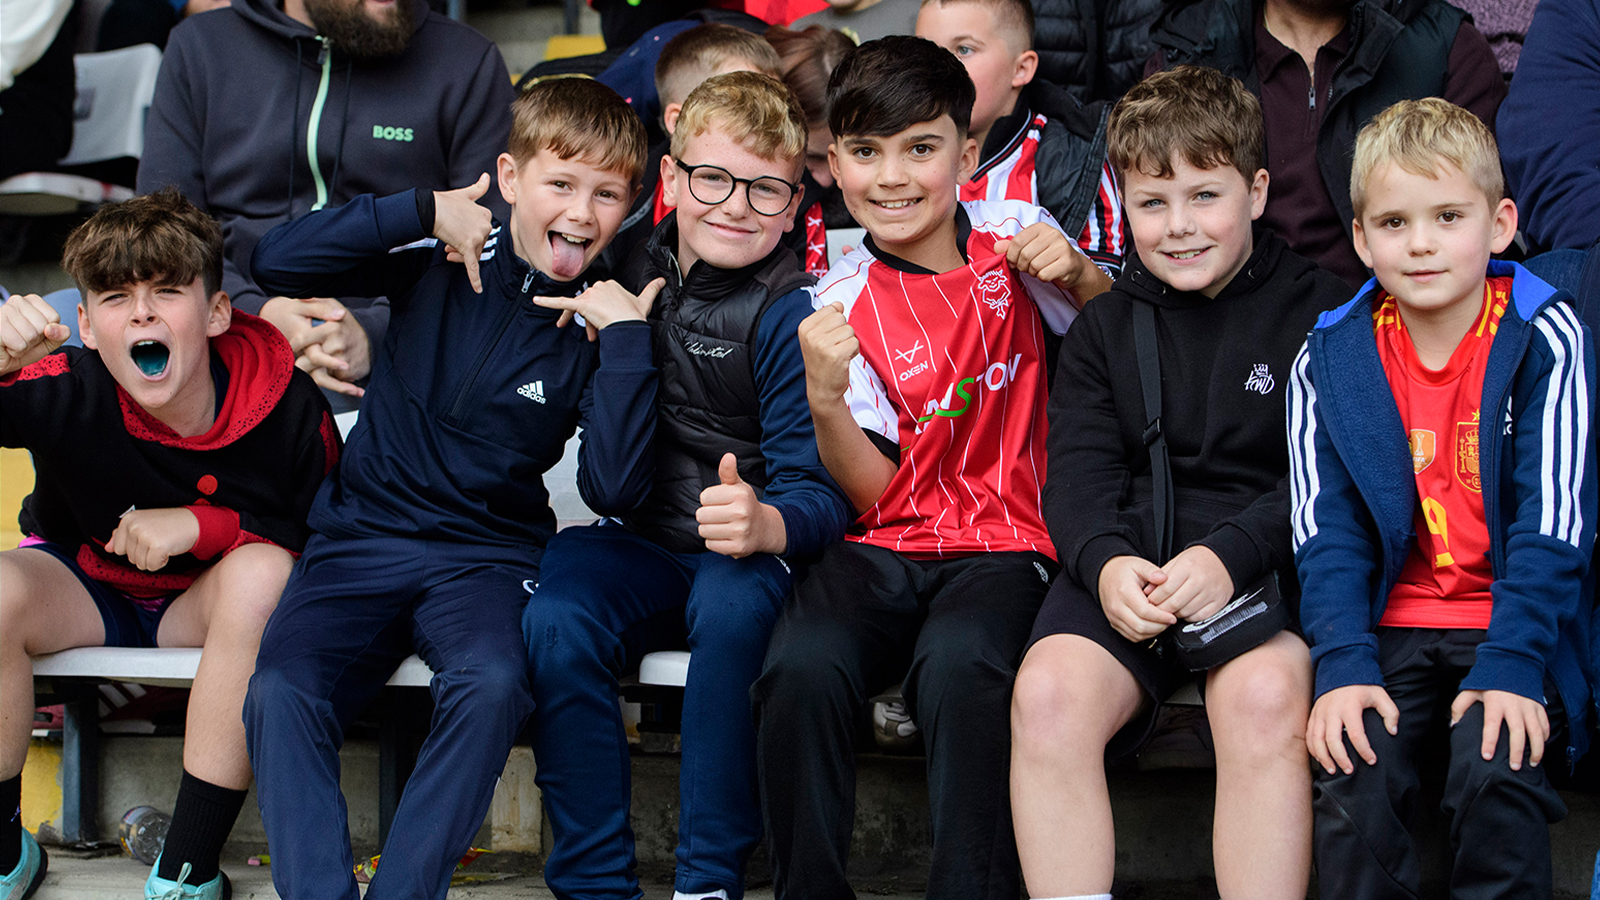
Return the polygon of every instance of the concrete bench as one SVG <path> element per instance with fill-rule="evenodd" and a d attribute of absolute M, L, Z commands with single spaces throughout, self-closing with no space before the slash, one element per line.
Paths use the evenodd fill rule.
<path fill-rule="evenodd" d="M 144 685 L 187 688 L 192 684 L 202 651 L 197 648 L 167 648 L 153 649 L 98 647 L 73 649 L 35 659 L 33 670 L 36 685 L 41 681 L 49 684 L 49 692 L 35 691 L 41 705 L 60 701 L 64 706 L 61 771 L 63 836 L 69 842 L 101 840 L 110 837 L 99 829 L 96 819 L 99 797 L 99 682 L 124 682 Z M 384 714 L 380 719 L 379 812 L 379 839 L 386 837 L 411 763 L 405 744 L 409 736 L 396 714 Z M 390 688 L 428 688 L 433 672 L 414 654 L 403 661 L 386 684 Z M 384 702 L 393 705 L 392 691 L 386 691 Z"/>

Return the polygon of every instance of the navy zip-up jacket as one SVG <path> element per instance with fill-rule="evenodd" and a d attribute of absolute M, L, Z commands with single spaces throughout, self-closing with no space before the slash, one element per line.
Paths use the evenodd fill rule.
<path fill-rule="evenodd" d="M 447 262 L 445 249 L 420 219 L 414 190 L 386 197 L 362 196 L 339 208 L 314 213 L 271 230 L 258 245 L 251 269 L 258 284 L 289 296 L 384 295 L 392 299 L 393 319 L 340 466 L 324 485 L 309 519 L 316 532 L 335 537 L 387 535 L 542 549 L 557 527 L 541 475 L 561 459 L 568 438 L 582 427 L 578 485 L 583 501 L 600 514 L 624 513 L 644 499 L 650 483 L 657 379 L 647 322 L 618 322 L 600 331 L 598 343 L 588 342 L 582 326 L 556 327 L 559 311 L 538 307 L 529 297 L 575 294 L 583 280 L 557 283 L 513 254 L 508 233 L 497 226 L 479 258 L 483 294 L 472 291 L 464 266 Z"/>
<path fill-rule="evenodd" d="M 1593 589 L 1588 566 L 1595 541 L 1596 453 L 1589 427 L 1595 388 L 1593 348 L 1565 295 L 1514 263 L 1490 261 L 1489 276 L 1514 276 L 1512 295 L 1492 344 L 1484 378 L 1479 431 L 1479 459 L 1493 575 L 1491 622 L 1461 690 L 1502 690 L 1544 702 L 1547 674 L 1556 684 L 1570 724 L 1569 762 L 1587 749 L 1586 715 L 1591 696 L 1589 663 Z M 1295 558 L 1302 585 L 1301 620 L 1316 669 L 1316 696 L 1345 685 L 1383 685 L 1374 631 L 1414 541 L 1413 516 L 1418 501 L 1409 444 L 1377 350 L 1371 310 L 1379 288 L 1374 278 L 1347 304 L 1322 315 L 1294 363 L 1288 414 Z"/>

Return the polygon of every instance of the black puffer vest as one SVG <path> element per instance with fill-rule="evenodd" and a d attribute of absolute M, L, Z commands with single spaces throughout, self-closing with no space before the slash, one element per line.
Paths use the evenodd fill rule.
<path fill-rule="evenodd" d="M 1349 11 L 1350 51 L 1335 71 L 1327 96 L 1317 98 L 1326 108 L 1317 140 L 1317 162 L 1325 184 L 1349 234 L 1354 216 L 1350 195 L 1350 177 L 1356 134 L 1373 116 L 1399 100 L 1443 95 L 1450 54 L 1459 29 L 1467 14 L 1443 0 L 1357 0 Z M 1202 0 L 1168 7 L 1152 30 L 1152 40 L 1163 55 L 1163 67 L 1191 64 L 1214 68 L 1241 81 L 1259 96 L 1260 86 L 1254 48 L 1255 16 L 1261 0 Z"/>
<path fill-rule="evenodd" d="M 667 279 L 649 314 L 659 379 L 654 481 L 646 501 L 622 519 L 629 529 L 676 553 L 704 552 L 695 517 L 702 489 L 719 482 L 718 467 L 724 453 L 734 452 L 740 477 L 762 494 L 769 478 L 761 448 L 760 398 L 754 371 L 755 342 L 762 316 L 774 301 L 793 291 L 813 285 L 816 278 L 804 272 L 793 253 L 781 245 L 760 262 L 738 270 L 720 269 L 702 262 L 682 274 L 676 260 L 677 232 L 675 211 L 664 218 L 647 241 L 632 253 L 619 281 L 634 293 L 659 276 Z"/>

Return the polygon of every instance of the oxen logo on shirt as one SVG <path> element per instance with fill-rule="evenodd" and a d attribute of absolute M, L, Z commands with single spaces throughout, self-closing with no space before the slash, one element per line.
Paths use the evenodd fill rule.
<path fill-rule="evenodd" d="M 978 279 L 977 287 L 981 301 L 1003 319 L 1009 307 L 1011 298 L 1009 281 L 1004 270 L 997 269 L 983 275 Z"/>

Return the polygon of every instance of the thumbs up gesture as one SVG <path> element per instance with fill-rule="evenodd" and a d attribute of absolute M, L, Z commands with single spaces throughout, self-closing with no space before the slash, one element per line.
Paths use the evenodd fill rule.
<path fill-rule="evenodd" d="M 70 336 L 70 329 L 60 322 L 60 315 L 37 294 L 12 295 L 0 308 L 0 376 L 7 375 L 35 362 L 59 348 Z"/>
<path fill-rule="evenodd" d="M 492 227 L 492 213 L 477 202 L 487 191 L 490 183 L 489 174 L 483 173 L 472 185 L 449 191 L 435 191 L 435 218 L 431 228 L 433 236 L 444 242 L 449 249 L 448 260 L 461 262 L 466 266 L 471 286 L 475 292 L 483 293 L 479 270 L 479 257 Z"/>
<path fill-rule="evenodd" d="M 786 532 L 781 513 L 775 508 L 759 501 L 753 488 L 739 476 L 734 453 L 724 453 L 719 464 L 719 483 L 705 488 L 700 495 L 701 506 L 696 514 L 699 534 L 709 550 L 736 558 L 742 558 L 760 552 L 780 554 L 786 550 Z"/>

